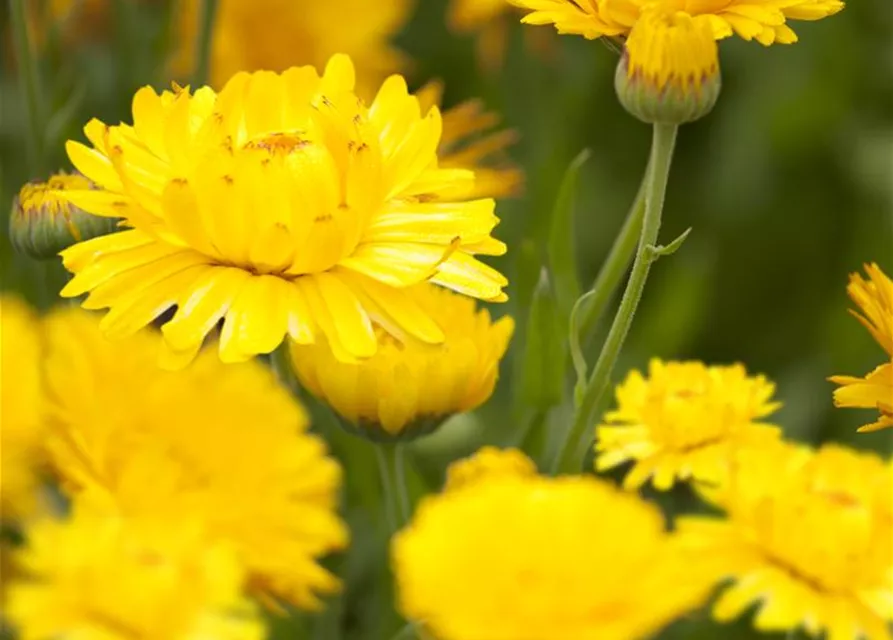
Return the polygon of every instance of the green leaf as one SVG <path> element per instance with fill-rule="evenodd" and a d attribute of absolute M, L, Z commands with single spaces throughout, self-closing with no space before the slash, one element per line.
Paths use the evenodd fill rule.
<path fill-rule="evenodd" d="M 578 278 L 575 250 L 574 215 L 576 190 L 579 172 L 590 156 L 590 151 L 585 149 L 575 157 L 566 170 L 553 208 L 547 250 L 549 267 L 559 311 L 564 319 L 569 318 L 572 306 L 579 296 L 581 289 Z"/>
<path fill-rule="evenodd" d="M 587 383 L 588 369 L 581 343 L 581 335 L 579 315 L 582 309 L 597 291 L 591 290 L 579 297 L 572 308 L 569 325 L 569 347 L 576 375 L 576 380 L 574 391 L 575 406 L 579 406 Z"/>
<path fill-rule="evenodd" d="M 565 373 L 566 347 L 565 343 L 566 329 L 559 315 L 555 296 L 549 278 L 547 269 L 543 268 L 533 296 L 527 323 L 523 371 L 521 389 L 523 402 L 531 406 L 543 410 L 560 403 L 563 395 L 563 384 Z"/>

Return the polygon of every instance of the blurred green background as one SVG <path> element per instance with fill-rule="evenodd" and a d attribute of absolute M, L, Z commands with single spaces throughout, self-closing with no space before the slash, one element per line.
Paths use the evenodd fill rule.
<path fill-rule="evenodd" d="M 656 264 L 614 380 L 654 356 L 670 359 L 696 358 L 712 363 L 741 362 L 776 381 L 784 406 L 775 417 L 791 438 L 818 443 L 833 440 L 888 454 L 893 448 L 890 433 L 855 434 L 872 412 L 833 409 L 827 375 L 863 375 L 883 361 L 883 351 L 848 313 L 847 275 L 872 260 L 893 276 L 893 13 L 889 0 L 864 0 L 821 22 L 793 24 L 801 42 L 767 48 L 732 38 L 721 43 L 724 90 L 713 114 L 682 129 L 669 186 L 662 236 L 664 243 L 691 226 L 694 230 L 679 253 Z M 582 283 L 591 283 L 635 194 L 647 157 L 651 130 L 622 111 L 613 94 L 616 48 L 574 36 L 556 37 L 548 27 L 524 27 L 511 15 L 505 64 L 495 71 L 480 70 L 473 36 L 452 34 L 445 25 L 446 0 L 422 0 L 396 43 L 412 58 L 411 84 L 419 86 L 432 77 L 445 79 L 447 106 L 476 95 L 522 135 L 511 155 L 527 172 L 524 196 L 499 203 L 497 236 L 509 244 L 509 255 L 494 262 L 510 277 L 510 301 L 493 312 L 514 314 L 519 326 L 495 397 L 475 414 L 455 417 L 438 433 L 412 445 L 412 488 L 416 497 L 439 486 L 446 463 L 486 442 L 515 445 L 523 441 L 540 462 L 548 458 L 570 417 L 569 378 L 564 403 L 538 429 L 528 430 L 535 413 L 518 391 L 528 310 L 539 261 L 544 258 L 551 212 L 562 174 L 576 153 L 588 147 L 593 155 L 581 171 L 575 210 L 578 269 Z M 130 120 L 129 105 L 134 89 L 144 84 L 168 85 L 162 61 L 169 45 L 170 4 L 116 1 L 104 36 L 75 42 L 49 41 L 40 57 L 48 169 L 68 168 L 62 145 L 93 116 L 111 123 Z M 377 478 L 371 447 L 336 430 L 322 408 L 314 406 L 317 423 L 347 467 L 346 513 L 355 534 L 350 553 L 330 561 L 346 580 L 345 593 L 321 616 L 296 616 L 275 620 L 276 638 L 391 638 L 395 623 L 388 609 L 388 585 Z M 4 3 L 0 21 L 0 184 L 2 288 L 15 290 L 46 309 L 65 277 L 59 264 L 34 262 L 11 253 L 6 216 L 14 194 L 32 176 L 25 155 L 26 120 Z M 715 627 L 702 612 L 666 631 L 660 638 L 755 638 L 745 620 L 733 627 Z M 670 511 L 693 506 L 684 488 L 659 500 Z M 589 354 L 594 359 L 601 340 L 595 339 Z"/>

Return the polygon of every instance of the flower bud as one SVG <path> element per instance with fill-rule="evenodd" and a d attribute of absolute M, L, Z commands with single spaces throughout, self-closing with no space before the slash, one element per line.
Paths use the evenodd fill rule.
<path fill-rule="evenodd" d="M 59 252 L 73 244 L 112 232 L 116 229 L 117 219 L 92 215 L 72 204 L 66 199 L 63 192 L 91 190 L 95 188 L 91 181 L 77 173 L 70 174 L 61 172 L 51 176 L 47 182 L 31 182 L 24 185 L 13 202 L 9 225 L 10 240 L 15 250 L 38 259 L 54 258 Z"/>
<path fill-rule="evenodd" d="M 683 12 L 673 12 L 656 6 L 644 11 L 631 31 L 615 76 L 615 88 L 620 102 L 628 112 L 646 123 L 658 124 L 681 124 L 694 121 L 708 114 L 714 106 L 719 96 L 721 85 L 717 47 L 711 26 L 706 16 L 692 16 Z"/>
<path fill-rule="evenodd" d="M 379 344 L 375 354 L 368 358 L 349 362 L 337 357 L 328 342 L 319 340 L 312 344 L 291 344 L 291 364 L 302 386 L 333 409 L 348 432 L 378 442 L 410 440 L 432 432 L 454 414 L 472 410 L 485 402 L 493 392 L 498 375 L 499 363 L 505 352 L 514 328 L 513 320 L 506 316 L 492 323 L 488 311 L 476 309 L 474 300 L 427 283 L 406 289 L 401 304 L 420 309 L 432 317 L 443 332 L 443 344 L 427 344 L 407 335 L 402 343 L 376 326 Z"/>

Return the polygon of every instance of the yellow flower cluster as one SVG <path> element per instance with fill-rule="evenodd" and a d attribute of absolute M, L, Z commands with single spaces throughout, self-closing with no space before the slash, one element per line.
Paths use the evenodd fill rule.
<path fill-rule="evenodd" d="M 700 570 L 694 556 L 687 555 L 679 535 L 667 532 L 660 511 L 636 497 L 619 491 L 602 481 L 586 476 L 551 478 L 536 475 L 530 470 L 531 462 L 518 464 L 518 452 L 507 452 L 501 456 L 490 450 L 483 452 L 484 460 L 462 461 L 450 476 L 464 476 L 461 483 L 423 501 L 410 525 L 393 538 L 392 551 L 401 611 L 411 620 L 416 620 L 438 640 L 597 640 L 626 640 L 645 638 L 681 614 L 698 606 L 707 596 L 713 583 L 711 574 Z M 494 473 L 467 473 L 470 467 L 501 467 Z"/>
<path fill-rule="evenodd" d="M 111 342 L 101 334 L 99 317 L 75 308 L 60 309 L 41 319 L 15 299 L 3 298 L 0 333 L 3 338 L 2 430 L 4 517 L 32 512 L 36 490 L 35 463 L 42 459 L 73 506 L 74 516 L 59 521 L 47 509 L 22 523 L 27 545 L 15 555 L 18 579 L 9 584 L 8 616 L 24 637 L 39 640 L 70 633 L 92 640 L 123 640 L 134 637 L 185 640 L 204 638 L 250 639 L 264 636 L 257 610 L 246 598 L 252 594 L 268 605 L 283 601 L 306 609 L 318 608 L 320 596 L 338 590 L 339 581 L 317 563 L 322 556 L 346 547 L 348 532 L 336 512 L 342 473 L 320 439 L 307 433 L 306 413 L 258 361 L 225 366 L 212 350 L 204 350 L 187 370 L 171 372 L 156 368 L 162 335 L 155 330 L 145 329 L 122 341 Z"/>
<path fill-rule="evenodd" d="M 850 376 L 834 376 L 829 379 L 840 386 L 833 394 L 835 406 L 844 407 L 877 409 L 880 415 L 876 421 L 858 428 L 858 432 L 870 432 L 893 427 L 893 281 L 875 264 L 867 264 L 864 268 L 870 279 L 866 280 L 858 274 L 852 274 L 847 290 L 854 303 L 861 309 L 862 313 L 852 312 L 855 317 L 864 325 L 886 353 L 888 360 L 862 378 Z"/>
<path fill-rule="evenodd" d="M 773 447 L 743 448 L 737 451 L 727 479 L 715 488 L 702 488 L 703 497 L 726 513 L 726 518 L 692 517 L 680 519 L 679 527 L 692 551 L 710 560 L 719 574 L 733 579 L 714 606 L 714 616 L 721 621 L 731 620 L 758 602 L 754 625 L 760 631 L 785 631 L 803 627 L 812 637 L 825 633 L 830 640 L 890 640 L 893 605 L 893 465 L 872 454 L 859 453 L 838 445 L 827 445 L 816 451 L 790 444 L 778 444 Z"/>
<path fill-rule="evenodd" d="M 633 369 L 616 391 L 617 409 L 606 413 L 603 424 L 596 429 L 596 467 L 600 470 L 610 469 L 628 461 L 636 463 L 624 479 L 626 488 L 638 488 L 651 478 L 656 489 L 670 489 L 677 479 L 715 482 L 723 478 L 732 455 L 739 447 L 770 443 L 780 436 L 780 428 L 758 421 L 774 412 L 781 405 L 771 401 L 775 386 L 761 376 L 749 377 L 742 365 L 708 367 L 700 362 L 664 362 L 651 360 L 647 378 Z"/>

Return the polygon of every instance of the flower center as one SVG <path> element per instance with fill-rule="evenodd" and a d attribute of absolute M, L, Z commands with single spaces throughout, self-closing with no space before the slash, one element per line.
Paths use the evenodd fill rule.
<path fill-rule="evenodd" d="M 285 133 L 287 132 L 276 132 L 260 138 L 252 140 L 246 143 L 245 149 L 264 150 L 268 152 L 272 155 L 278 155 L 282 156 L 290 154 L 312 143 L 308 139 L 303 137 L 297 132 Z"/>

